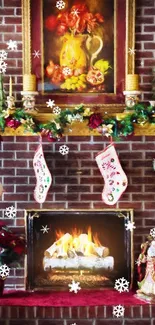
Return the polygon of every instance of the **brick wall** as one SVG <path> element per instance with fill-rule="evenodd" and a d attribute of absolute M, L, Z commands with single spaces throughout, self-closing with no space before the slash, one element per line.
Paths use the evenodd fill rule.
<path fill-rule="evenodd" d="M 4 185 L 6 192 L 4 193 L 0 203 L 0 209 L 4 218 L 4 209 L 13 204 L 17 209 L 17 218 L 14 220 L 5 219 L 6 222 L 19 233 L 24 233 L 24 209 L 32 208 L 108 208 L 101 200 L 101 193 L 103 186 L 103 181 L 94 159 L 97 152 L 101 150 L 107 145 L 106 140 L 99 137 L 67 137 L 62 139 L 61 143 L 67 143 L 70 148 L 70 152 L 68 156 L 61 156 L 58 151 L 60 143 L 52 144 L 44 142 L 45 157 L 50 170 L 53 176 L 53 184 L 48 195 L 46 202 L 42 205 L 38 205 L 33 198 L 33 192 L 35 184 L 35 178 L 32 163 L 34 152 L 39 142 L 38 137 L 3 137 L 3 141 L 0 144 L 1 148 L 0 153 L 0 180 Z M 120 208 L 133 208 L 135 211 L 135 217 L 136 229 L 134 233 L 134 243 L 135 255 L 137 256 L 140 244 L 149 232 L 150 228 L 154 227 L 155 205 L 155 187 L 154 183 L 155 179 L 155 173 L 152 168 L 152 160 L 155 156 L 155 137 L 146 137 L 133 137 L 130 141 L 125 140 L 116 144 L 116 149 L 119 155 L 122 166 L 128 177 L 129 185 L 125 193 L 115 207 Z M 143 99 L 150 99 L 152 95 L 151 92 L 152 68 L 155 62 L 154 43 L 154 22 L 155 4 L 154 0 L 137 0 L 136 29 L 136 71 L 140 74 L 141 80 L 141 87 L 144 91 L 143 95 Z M 19 91 L 22 89 L 22 56 L 21 25 L 21 0 L 0 0 L 0 49 L 7 49 L 6 42 L 10 39 L 17 40 L 18 46 L 18 51 L 10 52 L 8 56 L 8 67 L 5 79 L 6 92 L 8 89 L 8 81 L 10 73 L 13 77 L 13 89 L 16 93 L 16 100 L 21 98 Z M 24 281 L 24 269 L 11 269 L 11 275 L 7 280 L 8 287 L 22 288 Z M 82 174 L 77 174 L 79 167 L 82 171 Z"/>

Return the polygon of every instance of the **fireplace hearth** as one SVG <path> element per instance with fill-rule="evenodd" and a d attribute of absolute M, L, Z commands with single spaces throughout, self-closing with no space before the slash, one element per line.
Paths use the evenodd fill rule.
<path fill-rule="evenodd" d="M 124 277 L 132 284 L 133 255 L 132 232 L 126 230 L 125 225 L 128 221 L 133 221 L 133 213 L 132 209 L 122 210 L 113 209 L 109 210 L 104 210 L 39 210 L 27 211 L 26 219 L 27 225 L 27 240 L 28 244 L 27 261 L 27 289 L 32 290 L 48 289 L 61 290 L 68 290 L 68 286 L 73 280 L 80 283 L 83 288 L 93 289 L 102 288 L 110 288 L 114 286 L 115 278 Z"/>

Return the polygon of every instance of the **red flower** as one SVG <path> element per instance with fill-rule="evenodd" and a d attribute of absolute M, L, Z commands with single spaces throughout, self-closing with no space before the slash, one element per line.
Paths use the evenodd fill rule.
<path fill-rule="evenodd" d="M 103 121 L 101 115 L 99 113 L 95 113 L 91 115 L 89 119 L 89 123 L 88 126 L 93 129 L 97 128 L 97 127 L 103 123 Z"/>
<path fill-rule="evenodd" d="M 5 121 L 6 125 L 7 126 L 15 129 L 18 128 L 21 124 L 21 122 L 20 121 L 10 117 L 8 117 L 8 119 L 7 117 Z"/>
<path fill-rule="evenodd" d="M 54 29 L 57 27 L 58 23 L 58 19 L 53 15 L 49 16 L 48 16 L 45 21 L 45 28 L 49 30 L 50 31 L 56 30 Z"/>

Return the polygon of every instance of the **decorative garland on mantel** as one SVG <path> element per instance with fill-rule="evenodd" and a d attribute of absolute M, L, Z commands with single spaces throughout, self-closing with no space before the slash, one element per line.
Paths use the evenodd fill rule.
<path fill-rule="evenodd" d="M 49 141 L 53 142 L 59 140 L 63 136 L 64 132 L 67 127 L 71 128 L 71 125 L 76 121 L 80 121 L 81 123 L 86 120 L 88 121 L 87 127 L 91 130 L 96 129 L 101 135 L 110 136 L 115 139 L 119 139 L 121 137 L 125 137 L 129 135 L 134 134 L 134 127 L 136 124 L 143 125 L 148 122 L 149 123 L 155 123 L 155 107 L 150 106 L 146 107 L 142 104 L 139 103 L 134 106 L 132 111 L 126 110 L 127 114 L 120 114 L 120 117 L 118 117 L 119 114 L 115 116 L 111 116 L 107 114 L 102 117 L 101 113 L 95 112 L 96 108 L 90 110 L 90 108 L 85 108 L 83 104 L 78 106 L 73 109 L 68 108 L 60 110 L 50 121 L 46 123 L 42 123 L 38 121 L 37 116 L 33 117 L 30 113 L 25 112 L 24 109 L 17 108 L 13 113 L 11 110 L 7 109 L 2 110 L 0 117 L 0 131 L 4 132 L 6 127 L 9 127 L 15 129 L 22 125 L 24 126 L 26 132 L 31 132 L 34 134 L 39 134 L 47 137 Z"/>

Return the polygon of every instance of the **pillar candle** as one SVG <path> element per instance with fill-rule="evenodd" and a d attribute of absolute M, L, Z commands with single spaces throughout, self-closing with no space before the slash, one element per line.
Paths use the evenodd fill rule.
<path fill-rule="evenodd" d="M 12 94 L 12 77 L 10 75 L 9 84 L 9 95 L 11 98 Z"/>
<path fill-rule="evenodd" d="M 128 74 L 126 77 L 126 91 L 138 91 L 139 89 L 139 78 L 138 74 Z"/>
<path fill-rule="evenodd" d="M 33 74 L 24 74 L 23 79 L 23 91 L 32 91 L 30 92 L 36 91 L 36 76 Z"/>

